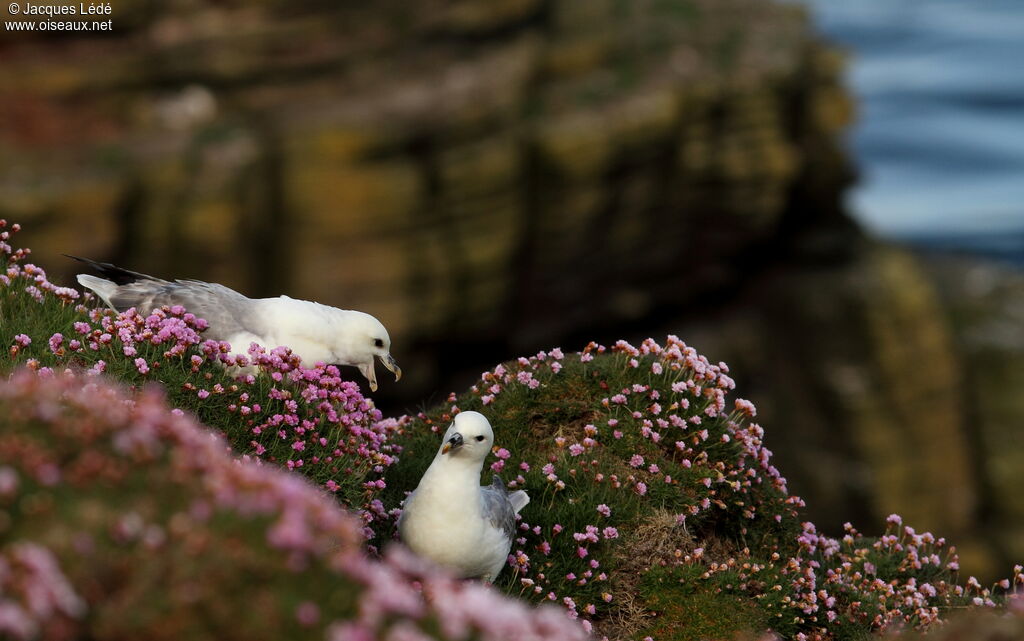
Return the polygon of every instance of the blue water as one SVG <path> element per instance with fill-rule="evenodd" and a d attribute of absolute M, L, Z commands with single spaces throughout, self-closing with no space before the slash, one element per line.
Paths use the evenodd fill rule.
<path fill-rule="evenodd" d="M 870 229 L 885 237 L 929 241 L 974 251 L 992 251 L 1024 263 L 1024 0 L 806 0 L 822 34 L 851 52 L 847 83 L 858 100 L 859 121 L 850 134 L 849 148 L 861 171 L 861 182 L 849 195 L 850 210 Z"/>

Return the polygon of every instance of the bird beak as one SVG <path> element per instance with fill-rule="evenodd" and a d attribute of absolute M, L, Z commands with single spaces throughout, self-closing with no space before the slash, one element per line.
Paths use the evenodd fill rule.
<path fill-rule="evenodd" d="M 386 356 L 380 357 L 383 366 L 394 374 L 396 383 L 401 377 L 402 371 L 392 355 L 389 352 Z"/>
<path fill-rule="evenodd" d="M 373 359 L 371 358 L 369 361 L 359 364 L 358 368 L 364 377 L 368 380 L 370 389 L 375 392 L 378 387 L 375 372 Z"/>
<path fill-rule="evenodd" d="M 441 452 L 442 454 L 447 454 L 451 451 L 460 448 L 464 443 L 463 436 L 456 431 L 448 440 L 444 445 Z"/>

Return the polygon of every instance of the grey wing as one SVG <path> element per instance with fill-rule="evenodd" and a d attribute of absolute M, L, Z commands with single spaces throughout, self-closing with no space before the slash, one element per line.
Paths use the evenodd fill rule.
<path fill-rule="evenodd" d="M 515 533 L 515 513 L 504 484 L 500 478 L 494 475 L 490 486 L 481 486 L 484 515 L 494 527 L 502 529 L 510 540 L 514 539 Z"/>
<path fill-rule="evenodd" d="M 242 332 L 247 332 L 258 336 L 264 334 L 264 328 L 253 311 L 254 301 L 223 285 L 198 281 L 177 281 L 173 282 L 150 280 L 120 285 L 109 301 L 116 310 L 121 311 L 134 307 L 145 314 L 164 305 L 181 305 L 198 317 L 205 319 L 209 324 L 208 337 L 222 340 Z"/>

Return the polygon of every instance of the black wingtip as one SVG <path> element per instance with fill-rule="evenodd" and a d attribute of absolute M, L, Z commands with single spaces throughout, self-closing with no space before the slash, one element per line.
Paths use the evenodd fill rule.
<path fill-rule="evenodd" d="M 124 285 L 143 280 L 149 280 L 158 281 L 161 280 L 145 274 L 124 269 L 110 263 L 105 263 L 96 261 L 67 254 L 62 254 L 64 256 L 88 265 L 108 279 L 118 285 Z"/>

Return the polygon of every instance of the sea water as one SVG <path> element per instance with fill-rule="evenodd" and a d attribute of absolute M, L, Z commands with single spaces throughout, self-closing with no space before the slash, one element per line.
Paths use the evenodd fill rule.
<path fill-rule="evenodd" d="M 850 133 L 848 145 L 862 178 L 849 195 L 849 209 L 867 228 L 882 236 L 930 246 L 990 254 L 1024 265 L 1024 0 L 805 0 L 822 34 L 851 53 L 846 83 L 858 100 L 858 121 Z"/>

